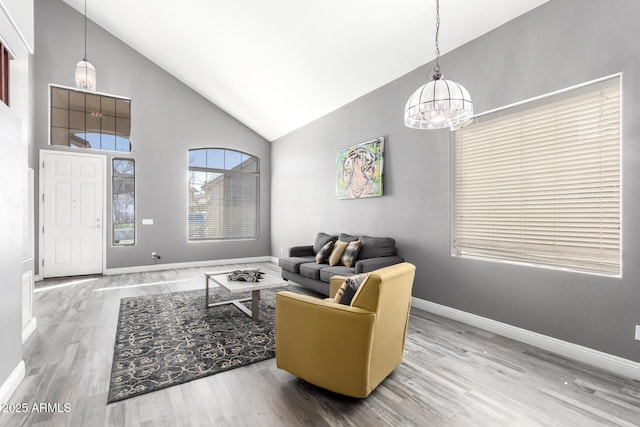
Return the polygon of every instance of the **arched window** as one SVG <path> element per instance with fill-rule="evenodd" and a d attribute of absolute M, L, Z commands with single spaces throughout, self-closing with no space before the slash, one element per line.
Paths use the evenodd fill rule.
<path fill-rule="evenodd" d="M 189 177 L 188 188 L 189 200 L 188 223 L 188 240 L 254 239 L 258 237 L 259 227 L 259 159 L 243 152 L 221 148 L 189 149 Z"/>

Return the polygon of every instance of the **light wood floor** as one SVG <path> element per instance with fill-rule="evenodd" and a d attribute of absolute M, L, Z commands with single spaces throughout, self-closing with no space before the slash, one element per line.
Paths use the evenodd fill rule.
<path fill-rule="evenodd" d="M 48 280 L 38 283 L 35 302 L 38 329 L 24 345 L 23 358 L 26 364 L 26 376 L 9 403 L 26 403 L 30 409 L 34 403 L 59 404 L 59 412 L 0 413 L 0 426 L 296 426 L 300 425 L 337 426 L 640 426 L 640 383 L 611 375 L 532 347 L 487 332 L 414 309 L 411 315 L 404 361 L 366 400 L 347 398 L 314 387 L 276 368 L 274 359 L 112 404 L 106 404 L 120 298 L 180 290 L 203 289 L 203 273 L 215 268 L 188 269 L 105 277 Z M 251 264 L 278 274 L 280 270 L 273 263 Z M 70 404 L 70 412 L 64 412 L 64 404 Z M 239 266 L 221 266 L 225 269 Z"/>

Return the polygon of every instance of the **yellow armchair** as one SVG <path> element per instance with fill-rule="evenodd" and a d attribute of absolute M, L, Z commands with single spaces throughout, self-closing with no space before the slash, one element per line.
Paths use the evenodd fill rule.
<path fill-rule="evenodd" d="M 350 306 L 334 303 L 328 299 L 322 299 L 287 291 L 279 292 L 276 297 L 275 319 L 276 359 L 277 366 L 317 386 L 345 395 L 362 398 L 367 397 L 402 361 L 411 301 L 411 292 L 415 274 L 415 266 L 408 263 L 401 263 L 370 272 L 368 278 L 355 294 Z M 346 278 L 334 275 L 330 284 L 330 295 L 332 298 Z"/>

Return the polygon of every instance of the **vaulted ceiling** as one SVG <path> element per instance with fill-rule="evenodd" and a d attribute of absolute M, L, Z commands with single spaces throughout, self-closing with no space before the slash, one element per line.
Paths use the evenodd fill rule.
<path fill-rule="evenodd" d="M 87 17 L 94 21 L 269 141 L 276 139 L 370 92 L 434 59 L 435 0 L 326 0 L 313 2 L 301 0 L 134 0 L 87 0 Z M 546 2 L 546 0 L 440 0 L 440 47 L 443 54 Z M 84 12 L 84 0 L 63 0 L 80 12 Z"/>

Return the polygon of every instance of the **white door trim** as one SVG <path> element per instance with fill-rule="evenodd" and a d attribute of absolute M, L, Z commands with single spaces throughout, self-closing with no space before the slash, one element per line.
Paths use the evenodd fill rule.
<path fill-rule="evenodd" d="M 46 267 L 43 265 L 44 253 L 44 236 L 43 232 L 44 216 L 44 211 L 42 202 L 44 195 L 44 176 L 43 167 L 44 157 L 48 154 L 65 155 L 97 159 L 101 160 L 103 165 L 102 190 L 103 194 L 102 213 L 103 220 L 102 235 L 103 244 L 102 253 L 102 275 L 106 269 L 107 236 L 106 231 L 111 223 L 108 219 L 107 214 L 107 156 L 105 155 L 86 153 L 75 151 L 44 149 L 40 149 L 39 156 L 39 163 L 38 167 L 39 175 L 38 208 L 39 215 L 38 226 L 38 233 L 39 237 L 38 246 L 38 273 L 37 277 L 41 279 L 45 277 L 44 271 Z"/>

